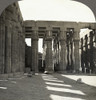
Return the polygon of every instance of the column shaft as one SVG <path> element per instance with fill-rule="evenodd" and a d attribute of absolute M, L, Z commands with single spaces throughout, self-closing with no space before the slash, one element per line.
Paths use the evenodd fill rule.
<path fill-rule="evenodd" d="M 38 40 L 32 40 L 32 69 L 34 72 L 38 72 Z"/>
<path fill-rule="evenodd" d="M 52 40 L 47 40 L 46 43 L 47 43 L 46 56 L 46 66 L 45 71 L 46 71 L 50 72 L 54 70 L 53 68 L 53 64 L 52 53 Z"/>
<path fill-rule="evenodd" d="M 66 48 L 66 41 L 65 40 L 61 40 L 60 42 L 61 46 L 60 59 L 61 57 L 60 62 L 60 71 L 62 71 L 66 70 L 67 57 Z"/>
<path fill-rule="evenodd" d="M 60 44 L 61 48 L 60 55 L 60 71 L 65 71 L 66 69 L 66 67 L 67 63 L 66 65 L 67 61 L 67 53 L 66 40 L 66 30 L 65 32 L 64 30 L 60 32 Z"/>
<path fill-rule="evenodd" d="M 79 52 L 79 40 L 74 40 L 74 69 L 75 71 L 79 71 L 80 65 Z"/>
<path fill-rule="evenodd" d="M 5 61 L 5 68 L 6 66 L 5 72 L 7 73 L 11 73 L 11 26 L 9 25 L 11 25 L 10 21 L 6 20 L 5 34 L 5 40 L 6 38 L 5 43 L 5 58 L 6 56 Z"/>
<path fill-rule="evenodd" d="M 12 61 L 11 59 L 12 64 L 11 62 L 12 67 L 12 71 L 13 73 L 18 72 L 20 72 L 20 67 L 18 61 L 19 63 L 19 41 L 18 36 L 19 32 L 18 34 L 18 29 L 16 25 L 18 25 L 14 22 L 11 24 L 13 25 L 12 28 L 13 29 L 12 32 L 12 42 L 11 43 L 12 47 L 11 45 L 12 49 L 11 47 L 12 51 L 11 49 L 12 55 L 11 53 Z"/>
<path fill-rule="evenodd" d="M 38 34 L 37 30 L 33 30 L 32 37 L 31 38 L 32 52 L 32 71 L 38 73 L 39 69 L 38 71 Z"/>
<path fill-rule="evenodd" d="M 47 46 L 46 51 L 46 64 L 45 73 L 48 72 L 48 73 L 52 73 L 54 69 L 53 66 L 53 59 L 52 46 L 52 34 L 51 27 L 48 27 L 48 29 L 46 35 L 46 40 L 45 38 L 46 42 L 46 48 Z"/>
<path fill-rule="evenodd" d="M 2 13 L 2 15 L 0 17 L 0 74 L 3 73 L 4 73 L 5 61 L 5 26 L 4 22 L 5 18 L 4 17 L 4 13 Z"/>

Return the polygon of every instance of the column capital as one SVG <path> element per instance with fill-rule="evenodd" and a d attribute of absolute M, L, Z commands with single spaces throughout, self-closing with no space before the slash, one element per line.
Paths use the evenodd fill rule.
<path fill-rule="evenodd" d="M 66 41 L 66 31 L 62 30 L 60 30 L 59 40 L 62 41 Z"/>
<path fill-rule="evenodd" d="M 52 41 L 52 30 L 46 30 L 45 35 L 45 40 L 48 41 Z"/>

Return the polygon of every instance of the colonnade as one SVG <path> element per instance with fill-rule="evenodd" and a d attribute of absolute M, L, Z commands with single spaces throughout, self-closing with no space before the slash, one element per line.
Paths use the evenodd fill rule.
<path fill-rule="evenodd" d="M 85 73 L 96 73 L 96 30 L 94 29 L 90 29 L 90 32 L 83 37 L 81 39 L 81 62 L 82 72 Z"/>
<path fill-rule="evenodd" d="M 68 32 L 66 27 L 66 30 L 62 30 L 58 31 L 58 33 L 54 36 L 53 37 L 53 32 L 52 27 L 50 28 L 46 28 L 46 29 L 43 39 L 43 59 L 41 59 L 45 61 L 45 73 L 50 73 L 54 71 L 56 68 L 58 72 L 59 71 L 64 71 L 68 70 L 66 71 L 78 72 L 80 68 L 80 64 L 79 47 L 79 41 L 80 41 L 79 37 L 79 33 L 72 30 L 73 32 L 73 33 L 69 31 Z M 34 30 L 33 28 L 32 33 L 31 41 L 32 45 L 32 71 L 36 73 L 38 72 L 38 46 L 39 32 L 38 30 Z M 52 42 L 53 40 L 54 42 Z M 51 44 L 53 43 L 53 45 Z"/>

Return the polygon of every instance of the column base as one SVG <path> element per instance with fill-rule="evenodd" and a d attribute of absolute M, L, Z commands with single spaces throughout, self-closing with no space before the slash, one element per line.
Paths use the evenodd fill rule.
<path fill-rule="evenodd" d="M 66 71 L 56 71 L 61 74 L 65 74 L 69 73 L 65 70 Z"/>

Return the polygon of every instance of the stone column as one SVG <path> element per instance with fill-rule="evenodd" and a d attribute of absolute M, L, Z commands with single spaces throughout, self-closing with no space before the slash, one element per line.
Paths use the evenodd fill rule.
<path fill-rule="evenodd" d="M 20 61 L 19 59 L 20 63 L 20 72 L 24 72 L 25 68 L 25 35 L 24 30 L 25 32 L 23 24 L 22 26 L 19 37 L 20 44 L 19 45 L 19 49 L 20 59 L 19 57 Z M 22 49 L 21 50 L 21 48 L 22 48 Z"/>
<path fill-rule="evenodd" d="M 93 59 L 94 55 L 93 51 L 94 53 L 93 43 L 93 39 L 94 31 L 91 31 L 90 34 L 90 67 L 92 74 L 94 71 L 94 60 Z"/>
<path fill-rule="evenodd" d="M 72 40 L 70 46 L 71 44 L 71 72 L 73 69 L 73 58 L 74 60 L 73 56 L 74 58 L 73 53 L 73 42 Z"/>
<path fill-rule="evenodd" d="M 75 71 L 79 71 L 80 65 L 79 52 L 79 40 L 74 40 L 74 69 Z"/>
<path fill-rule="evenodd" d="M 67 61 L 67 55 L 66 50 L 67 52 L 66 43 L 66 32 L 65 31 L 61 31 L 60 34 L 60 43 L 61 47 L 60 58 L 60 71 L 65 71 L 66 69 L 66 67 L 67 63 L 66 65 Z"/>
<path fill-rule="evenodd" d="M 0 17 L 0 74 L 3 74 L 4 73 L 5 61 L 5 13 L 4 11 Z"/>
<path fill-rule="evenodd" d="M 5 72 L 7 73 L 11 73 L 11 32 L 12 28 L 11 25 L 11 21 L 7 20 L 6 20 L 5 33 L 5 58 L 6 56 L 5 61 L 5 68 L 6 66 Z"/>
<path fill-rule="evenodd" d="M 57 46 L 57 51 L 58 49 L 57 58 L 58 66 L 58 70 L 60 70 L 60 41 L 58 39 Z"/>
<path fill-rule="evenodd" d="M 90 72 L 89 59 L 89 55 L 87 54 L 89 54 L 88 50 L 89 52 L 88 47 L 88 36 L 86 34 L 85 39 L 85 62 L 86 72 L 89 73 Z M 92 59 L 92 58 L 91 57 L 91 59 Z"/>
<path fill-rule="evenodd" d="M 73 40 L 73 46 L 74 50 L 73 48 L 74 52 L 73 50 L 74 55 L 73 59 L 74 58 L 73 60 L 74 64 L 74 68 L 73 72 L 76 73 L 74 72 L 79 72 L 80 68 L 80 58 L 79 45 L 80 40 L 80 36 L 79 32 L 80 34 L 79 29 L 78 27 L 75 31 L 74 29 Z"/>
<path fill-rule="evenodd" d="M 43 48 L 42 61 L 42 66 L 44 69 L 45 71 L 45 63 L 46 51 L 46 45 L 45 36 L 43 39 Z"/>
<path fill-rule="evenodd" d="M 12 73 L 20 72 L 20 69 L 18 61 L 19 63 L 19 47 L 18 34 L 19 34 L 18 31 L 18 27 L 16 23 L 16 22 L 13 21 L 12 24 L 12 37 L 11 35 L 12 39 L 11 46 L 12 44 L 11 49 L 11 58 L 13 59 L 11 59 Z"/>
<path fill-rule="evenodd" d="M 53 56 L 52 51 L 52 34 L 50 30 L 48 30 L 46 34 L 46 46 L 47 44 L 46 53 L 46 64 L 45 73 L 52 73 L 54 70 L 53 65 L 53 61 L 52 54 Z"/>
<path fill-rule="evenodd" d="M 81 62 L 82 72 L 84 73 L 85 72 L 84 59 L 84 51 L 83 48 L 84 50 L 83 45 L 84 42 L 82 37 L 81 40 Z"/>
<path fill-rule="evenodd" d="M 38 32 L 35 30 L 33 30 L 32 37 L 31 38 L 32 52 L 32 70 L 34 73 L 38 73 Z"/>
<path fill-rule="evenodd" d="M 54 68 L 55 72 L 57 69 L 57 65 L 56 67 L 57 61 L 56 63 L 57 58 L 56 60 L 57 50 L 57 42 L 55 37 L 53 45 L 54 52 L 53 50 L 53 58 Z"/>

